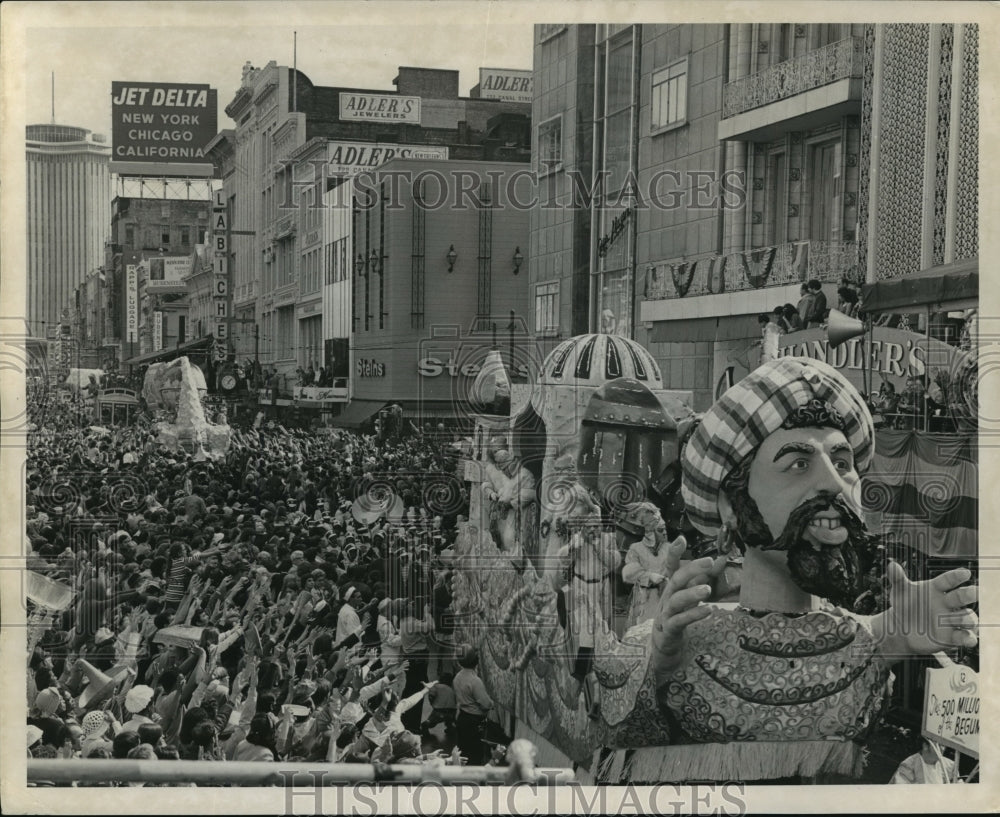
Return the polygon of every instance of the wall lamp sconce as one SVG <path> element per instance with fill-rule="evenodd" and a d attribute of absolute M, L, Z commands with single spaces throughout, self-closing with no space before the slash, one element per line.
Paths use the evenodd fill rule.
<path fill-rule="evenodd" d="M 370 267 L 373 271 L 380 272 L 380 256 L 378 252 L 373 248 L 372 248 L 369 255 L 369 263 Z"/>
<path fill-rule="evenodd" d="M 524 259 L 522 255 L 518 246 L 515 250 L 512 261 L 513 261 L 513 274 L 517 275 L 522 264 Z"/>
<path fill-rule="evenodd" d="M 454 266 L 456 262 L 457 258 L 457 254 L 454 248 L 453 243 L 450 247 L 446 257 L 448 264 L 448 271 L 449 273 L 453 272 Z"/>
<path fill-rule="evenodd" d="M 355 267 L 358 277 L 362 275 L 365 269 L 365 261 L 361 253 L 358 253 L 355 263 Z"/>

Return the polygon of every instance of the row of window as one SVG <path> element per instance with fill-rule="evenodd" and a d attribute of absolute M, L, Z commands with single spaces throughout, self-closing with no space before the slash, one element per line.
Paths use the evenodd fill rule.
<path fill-rule="evenodd" d="M 351 273 L 350 268 L 347 238 L 342 238 L 326 245 L 324 249 L 324 283 L 328 285 L 349 279 Z"/>
<path fill-rule="evenodd" d="M 688 58 L 685 57 L 651 74 L 651 115 L 650 132 L 655 132 L 678 126 L 687 121 Z M 609 63 L 609 93 L 606 98 L 605 139 L 608 145 L 628 143 L 631 111 L 629 104 L 631 93 L 625 87 L 630 78 L 628 72 L 631 61 L 631 48 L 620 48 L 613 51 Z M 562 113 L 538 124 L 538 146 L 539 168 L 542 172 L 559 169 L 562 162 Z M 608 168 L 615 176 L 615 168 Z"/>
<path fill-rule="evenodd" d="M 168 223 L 145 228 L 139 231 L 136 224 L 125 224 L 124 248 L 134 250 L 146 247 L 177 245 L 191 247 L 193 238 L 198 240 L 194 243 L 204 244 L 206 240 L 207 228 L 196 225 L 180 225 L 173 229 Z M 137 242 L 137 234 L 141 235 L 142 241 L 141 247 Z"/>

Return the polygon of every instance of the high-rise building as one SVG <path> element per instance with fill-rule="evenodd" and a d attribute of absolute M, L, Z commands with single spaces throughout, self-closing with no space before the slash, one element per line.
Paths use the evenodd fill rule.
<path fill-rule="evenodd" d="M 111 151 L 104 138 L 83 128 L 51 124 L 26 126 L 27 194 L 27 317 L 31 334 L 39 338 L 54 331 L 64 309 L 73 307 L 74 293 L 89 272 L 101 266 L 104 259 L 104 245 L 110 214 L 111 188 L 109 164 Z"/>

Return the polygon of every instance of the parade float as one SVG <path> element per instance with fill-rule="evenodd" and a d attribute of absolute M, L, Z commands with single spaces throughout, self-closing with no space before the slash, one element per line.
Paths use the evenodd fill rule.
<path fill-rule="evenodd" d="M 477 422 L 465 476 L 470 486 L 470 516 L 456 543 L 455 613 L 459 640 L 480 648 L 480 670 L 506 729 L 535 743 L 546 762 L 576 764 L 596 782 L 654 779 L 664 759 L 661 748 L 671 743 L 671 726 L 656 704 L 646 651 L 651 620 L 624 629 L 613 620 L 614 589 L 621 564 L 620 542 L 629 517 L 651 507 L 650 497 L 670 492 L 665 484 L 676 480 L 679 443 L 694 414 L 678 395 L 664 389 L 659 368 L 649 352 L 635 342 L 617 335 L 591 334 L 564 341 L 545 359 L 534 385 L 512 388 L 496 350 L 487 357 L 470 397 Z M 628 752 L 632 772 L 623 772 Z M 646 752 L 646 763 L 633 755 Z"/>
<path fill-rule="evenodd" d="M 230 429 L 223 416 L 218 417 L 218 423 L 209 420 L 202 402 L 207 392 L 207 385 L 202 371 L 184 356 L 167 363 L 155 363 L 150 366 L 144 379 L 142 395 L 148 409 L 153 413 L 158 440 L 172 451 L 185 451 L 199 459 L 224 457 L 230 443 Z"/>
<path fill-rule="evenodd" d="M 760 365 L 698 417 L 664 385 L 650 353 L 631 340 L 603 333 L 565 340 L 548 355 L 532 384 L 513 388 L 496 349 L 488 355 L 468 400 L 477 421 L 465 475 L 470 487 L 470 515 L 455 545 L 455 638 L 479 649 L 481 672 L 503 729 L 536 745 L 545 764 L 574 764 L 579 777 L 600 784 L 718 781 L 858 780 L 865 766 L 865 742 L 883 719 L 892 692 L 892 665 L 902 657 L 976 645 L 976 616 L 962 607 L 977 597 L 964 568 L 914 583 L 897 563 L 886 568 L 890 606 L 869 617 L 852 612 L 867 570 L 876 563 L 878 546 L 861 517 L 859 482 L 871 464 L 874 447 L 873 421 L 860 392 L 833 367 L 807 357 L 785 357 Z M 668 545 L 671 552 L 714 538 L 719 558 L 679 560 L 664 571 L 672 577 L 659 600 L 635 597 L 624 622 L 613 591 L 637 535 L 651 541 L 680 482 L 686 518 L 702 535 Z M 765 444 L 817 457 L 816 439 L 837 452 L 851 449 L 850 466 L 786 473 L 768 453 L 759 468 L 753 458 Z M 765 520 L 724 483 L 732 476 L 769 514 Z M 738 597 L 727 591 L 727 562 L 742 560 Z M 720 499 L 722 489 L 741 503 L 738 510 Z"/>

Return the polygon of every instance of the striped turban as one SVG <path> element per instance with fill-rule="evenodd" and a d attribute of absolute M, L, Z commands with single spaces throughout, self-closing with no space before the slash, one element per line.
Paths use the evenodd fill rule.
<path fill-rule="evenodd" d="M 686 445 L 682 457 L 682 493 L 689 519 L 693 525 L 708 536 L 717 533 L 722 523 L 717 504 L 722 482 L 741 462 L 798 410 L 814 400 L 825 402 L 840 415 L 844 422 L 843 433 L 853 450 L 857 472 L 862 473 L 870 466 L 873 455 L 874 426 L 870 413 L 859 392 L 838 372 L 826 363 L 809 358 L 783 357 L 763 364 L 726 391 L 705 414 Z"/>

